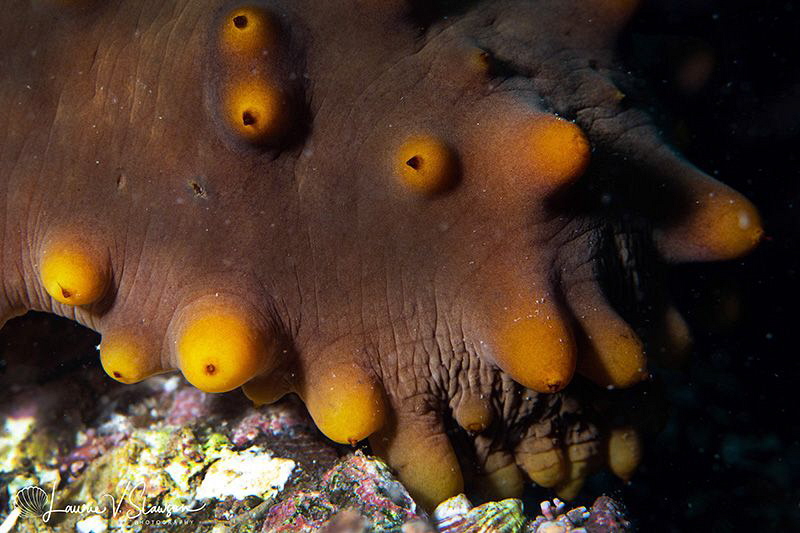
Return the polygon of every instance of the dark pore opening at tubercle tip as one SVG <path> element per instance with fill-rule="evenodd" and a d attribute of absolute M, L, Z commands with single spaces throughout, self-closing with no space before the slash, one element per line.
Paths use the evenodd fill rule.
<path fill-rule="evenodd" d="M 118 379 L 122 377 L 122 375 L 118 372 L 114 371 L 116 372 L 113 372 L 113 376 Z"/>
<path fill-rule="evenodd" d="M 242 115 L 242 121 L 245 126 L 254 125 L 256 122 L 256 118 L 254 114 L 250 111 L 244 111 Z"/>
<path fill-rule="evenodd" d="M 215 365 L 211 364 L 207 364 L 205 368 L 205 370 L 208 375 L 212 375 L 215 374 L 216 370 L 216 369 Z"/>
<path fill-rule="evenodd" d="M 421 168 L 423 161 L 421 157 L 419 156 L 412 156 L 406 163 L 407 165 L 416 170 L 418 170 Z"/>
<path fill-rule="evenodd" d="M 248 23 L 248 20 L 246 16 L 242 15 L 238 15 L 233 18 L 233 22 L 236 28 L 242 29 L 246 27 Z"/>

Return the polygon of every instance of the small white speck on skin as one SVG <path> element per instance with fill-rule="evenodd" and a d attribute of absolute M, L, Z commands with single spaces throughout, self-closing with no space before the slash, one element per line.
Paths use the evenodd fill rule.
<path fill-rule="evenodd" d="M 749 215 L 743 211 L 738 214 L 738 224 L 740 229 L 744 230 L 749 229 L 751 224 Z"/>

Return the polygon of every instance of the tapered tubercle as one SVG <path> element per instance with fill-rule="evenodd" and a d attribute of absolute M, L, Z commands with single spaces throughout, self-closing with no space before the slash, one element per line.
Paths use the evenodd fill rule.
<path fill-rule="evenodd" d="M 517 446 L 514 453 L 517 462 L 531 480 L 539 486 L 550 488 L 556 486 L 566 477 L 568 465 L 566 455 L 557 442 L 557 437 L 552 430 L 552 423 L 544 422 L 540 424 L 531 426 L 526 434 Z"/>
<path fill-rule="evenodd" d="M 454 450 L 436 414 L 432 413 L 392 412 L 383 429 L 372 435 L 369 440 L 372 449 L 396 469 L 400 479 L 408 489 L 411 495 L 424 507 L 430 511 L 443 501 L 464 491 L 463 476 Z"/>
<path fill-rule="evenodd" d="M 493 277 L 482 290 L 475 288 L 483 297 L 474 304 L 486 353 L 503 370 L 521 385 L 539 392 L 552 393 L 562 389 L 571 381 L 576 366 L 576 346 L 565 312 L 555 296 L 553 289 L 540 283 L 534 287 L 530 279 L 515 270 L 513 263 L 505 264 L 500 260 L 493 269 Z"/>
<path fill-rule="evenodd" d="M 483 473 L 476 480 L 477 487 L 486 498 L 497 501 L 509 498 L 518 498 L 522 495 L 524 484 L 522 473 L 516 463 L 513 455 L 504 451 L 496 451 L 488 455 L 482 469 Z"/>
<path fill-rule="evenodd" d="M 642 342 L 629 324 L 616 313 L 606 299 L 597 283 L 588 281 L 566 289 L 568 303 L 584 333 L 577 365 L 577 371 L 601 386 L 625 388 L 640 382 L 648 377 L 647 364 Z"/>
<path fill-rule="evenodd" d="M 655 131 L 639 128 L 636 135 L 627 135 L 620 138 L 612 147 L 655 182 L 656 196 L 655 201 L 670 207 L 655 224 L 654 239 L 659 250 L 666 259 L 673 262 L 722 260 L 736 258 L 752 250 L 760 241 L 764 232 L 759 212 L 752 203 L 738 192 L 701 171 L 676 153 L 659 139 Z M 623 130 L 626 125 L 617 125 Z"/>
<path fill-rule="evenodd" d="M 107 291 L 111 278 L 109 261 L 107 253 L 81 235 L 60 233 L 47 239 L 43 247 L 39 261 L 39 273 L 41 282 L 49 295 L 58 302 L 69 305 L 86 305 L 100 300 Z"/>
<path fill-rule="evenodd" d="M 571 428 L 565 438 L 565 447 L 567 468 L 565 477 L 554 488 L 559 497 L 566 500 L 572 500 L 576 498 L 583 487 L 588 476 L 598 467 L 600 460 L 600 452 L 598 443 L 594 440 L 583 440 L 581 435 L 577 428 Z"/>
<path fill-rule="evenodd" d="M 661 365 L 671 368 L 677 368 L 685 363 L 692 347 L 693 340 L 690 328 L 685 319 L 675 306 L 670 305 L 666 308 L 656 335 L 657 354 Z"/>
<path fill-rule="evenodd" d="M 607 33 L 614 35 L 627 24 L 634 15 L 640 6 L 642 0 L 591 0 L 584 6 L 592 12 L 591 19 L 591 23 L 596 25 L 598 24 L 604 26 Z"/>
<path fill-rule="evenodd" d="M 687 169 L 686 173 L 676 176 L 675 180 L 688 196 L 688 203 L 684 217 L 673 224 L 666 223 L 655 231 L 655 239 L 659 249 L 669 261 L 687 261 L 720 260 L 736 258 L 752 250 L 760 241 L 763 235 L 763 230 L 760 215 L 754 205 L 738 192 L 695 169 Z"/>
<path fill-rule="evenodd" d="M 278 362 L 278 340 L 275 331 L 262 320 L 257 320 L 259 313 L 234 299 L 221 296 L 206 296 L 198 299 L 183 308 L 175 318 L 171 333 L 174 343 L 174 356 L 180 369 L 188 381 L 204 392 L 225 392 L 235 389 L 257 376 L 272 370 Z"/>
<path fill-rule="evenodd" d="M 611 430 L 608 437 L 607 446 L 607 462 L 612 472 L 624 481 L 629 481 L 633 475 L 641 461 L 642 453 L 642 444 L 641 439 L 637 431 L 631 427 L 619 427 Z"/>
<path fill-rule="evenodd" d="M 115 380 L 128 384 L 136 383 L 163 371 L 160 362 L 160 344 L 153 343 L 142 333 L 132 328 L 120 330 L 114 330 L 103 334 L 99 348 L 101 363 L 106 373 Z"/>
<path fill-rule="evenodd" d="M 468 431 L 473 432 L 480 432 L 488 428 L 491 423 L 493 418 L 493 414 L 491 406 L 487 398 L 470 391 L 465 391 L 460 400 L 453 410 L 454 417 L 459 426 Z"/>
<path fill-rule="evenodd" d="M 552 188 L 557 188 L 578 179 L 584 172 L 588 165 L 590 157 L 590 144 L 582 131 L 576 124 L 554 116 L 544 115 L 538 119 L 530 121 L 529 127 L 522 131 L 522 137 L 528 144 L 528 150 L 524 153 L 529 157 L 535 179 Z"/>
<path fill-rule="evenodd" d="M 469 142 L 473 149 L 473 155 L 482 161 L 489 162 L 479 170 L 504 182 L 503 187 L 521 195 L 529 201 L 539 200 L 572 184 L 582 176 L 589 164 L 591 152 L 590 143 L 580 127 L 574 123 L 530 107 L 522 102 L 500 98 L 488 100 L 475 119 L 479 125 L 470 126 Z"/>
<path fill-rule="evenodd" d="M 293 388 L 283 375 L 276 371 L 255 377 L 246 383 L 242 385 L 242 391 L 249 400 L 257 407 L 274 403 L 290 392 Z"/>
<path fill-rule="evenodd" d="M 319 351 L 318 364 L 306 366 L 298 391 L 320 431 L 335 442 L 354 445 L 380 429 L 384 425 L 386 418 L 385 394 L 379 381 L 369 372 L 360 366 L 358 362 L 347 357 L 354 356 L 359 351 L 349 350 L 342 354 L 343 347 L 338 344 Z"/>
<path fill-rule="evenodd" d="M 282 89 L 270 80 L 259 77 L 246 77 L 242 79 L 232 80 L 225 85 L 222 90 L 223 113 L 225 121 L 232 132 L 238 137 L 252 144 L 274 143 L 285 131 L 289 127 L 288 100 Z"/>

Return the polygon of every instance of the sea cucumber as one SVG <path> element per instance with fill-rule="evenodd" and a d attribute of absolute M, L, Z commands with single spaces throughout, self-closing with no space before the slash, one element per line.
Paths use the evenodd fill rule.
<path fill-rule="evenodd" d="M 686 326 L 656 281 L 660 262 L 727 260 L 749 251 L 762 236 L 759 214 L 747 199 L 688 163 L 663 142 L 650 118 L 631 101 L 632 80 L 614 56 L 615 37 L 636 8 L 635 0 L 509 0 L 455 3 L 363 0 L 218 2 L 181 0 L 13 0 L 4 5 L 0 50 L 0 171 L 2 236 L 0 322 L 33 308 L 67 316 L 103 334 L 99 357 L 110 377 L 129 384 L 175 368 L 202 391 L 223 392 L 241 387 L 256 403 L 268 403 L 291 391 L 301 396 L 320 430 L 337 443 L 355 443 L 369 437 L 372 449 L 387 458 L 415 497 L 428 507 L 463 490 L 465 471 L 496 497 L 516 495 L 526 477 L 569 498 L 597 462 L 605 462 L 622 477 L 630 476 L 641 451 L 637 431 L 627 426 L 599 428 L 582 417 L 577 397 L 563 390 L 577 372 L 603 387 L 628 387 L 648 377 L 645 354 L 685 346 Z M 456 455 L 448 431 L 457 424 L 474 449 L 471 458 Z"/>

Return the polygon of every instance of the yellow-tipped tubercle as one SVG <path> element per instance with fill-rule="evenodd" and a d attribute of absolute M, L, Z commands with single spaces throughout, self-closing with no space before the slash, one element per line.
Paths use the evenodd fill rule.
<path fill-rule="evenodd" d="M 396 171 L 402 183 L 412 190 L 426 194 L 434 194 L 446 190 L 454 184 L 458 176 L 458 160 L 454 151 L 442 140 L 436 137 L 428 135 L 418 135 L 409 138 L 401 145 L 397 152 L 395 165 Z"/>
<path fill-rule="evenodd" d="M 499 366 L 521 385 L 539 392 L 552 393 L 561 390 L 571 381 L 576 365 L 575 345 L 572 335 L 564 320 L 547 312 L 533 312 L 525 310 L 507 318 L 500 330 L 496 345 L 495 357 Z"/>
<path fill-rule="evenodd" d="M 588 165 L 590 157 L 590 145 L 582 130 L 574 123 L 555 117 L 536 118 L 530 124 L 524 138 L 528 148 L 526 152 L 534 173 L 534 178 L 539 184 L 549 188 L 557 188 L 573 181 L 582 175 Z"/>
<path fill-rule="evenodd" d="M 454 411 L 454 416 L 459 426 L 468 431 L 475 432 L 479 432 L 485 430 L 492 423 L 493 414 L 490 406 L 487 400 L 472 394 L 466 394 L 459 403 Z"/>
<path fill-rule="evenodd" d="M 608 463 L 612 472 L 625 481 L 629 481 L 635 472 L 641 460 L 642 452 L 642 445 L 641 440 L 637 431 L 630 427 L 619 427 L 611 430 L 608 440 L 607 453 L 608 451 Z"/>
<path fill-rule="evenodd" d="M 521 497 L 524 486 L 524 480 L 522 474 L 513 457 L 503 452 L 496 452 L 488 456 L 484 469 L 484 474 L 478 477 L 478 485 L 482 493 L 491 500 L 498 500 Z"/>
<path fill-rule="evenodd" d="M 272 367 L 274 360 L 274 340 L 253 323 L 241 310 L 220 303 L 219 305 L 200 305 L 185 312 L 176 343 L 178 365 L 187 380 L 200 390 L 217 393 L 229 391 L 242 385 L 257 375 Z"/>
<path fill-rule="evenodd" d="M 553 448 L 541 451 L 528 451 L 523 447 L 516 450 L 516 458 L 532 481 L 540 486 L 548 488 L 553 487 L 560 483 L 565 478 L 567 471 L 567 464 L 566 459 L 562 450 L 557 448 Z"/>
<path fill-rule="evenodd" d="M 665 257 L 672 261 L 698 261 L 723 260 L 737 258 L 751 251 L 760 241 L 764 233 L 761 218 L 755 206 L 741 194 L 709 177 L 694 174 L 680 178 L 679 185 L 683 186 L 689 203 L 685 213 L 655 230 L 654 237 Z"/>
<path fill-rule="evenodd" d="M 148 351 L 144 342 L 132 334 L 104 334 L 100 346 L 100 357 L 103 368 L 108 375 L 117 381 L 128 384 L 136 383 L 159 372 L 159 361 L 156 354 Z"/>
<path fill-rule="evenodd" d="M 611 312 L 605 316 L 601 313 L 594 313 L 580 318 L 581 323 L 586 330 L 589 346 L 580 356 L 577 366 L 579 372 L 599 385 L 605 387 L 628 388 L 648 378 L 647 363 L 642 344 L 635 332 L 621 319 Z"/>
<path fill-rule="evenodd" d="M 40 277 L 45 290 L 58 302 L 70 305 L 86 305 L 97 301 L 104 296 L 110 280 L 107 261 L 94 251 L 79 242 L 52 241 L 46 246 L 42 255 L 40 266 Z"/>
<path fill-rule="evenodd" d="M 278 379 L 272 373 L 264 376 L 258 376 L 242 385 L 242 391 L 249 400 L 257 407 L 264 405 L 268 405 L 276 402 L 289 392 L 289 387 Z"/>
<path fill-rule="evenodd" d="M 598 457 L 597 456 L 598 451 L 595 443 L 591 442 L 584 442 L 569 445 L 566 447 L 567 469 L 565 479 L 555 487 L 555 491 L 560 498 L 567 500 L 574 500 L 580 492 L 584 485 L 586 480 L 596 465 Z"/>
<path fill-rule="evenodd" d="M 231 130 L 239 137 L 253 144 L 258 144 L 274 142 L 283 134 L 288 126 L 288 103 L 282 92 L 270 83 L 259 78 L 253 78 L 234 82 L 224 89 L 223 102 L 223 111 L 225 120 Z"/>
<path fill-rule="evenodd" d="M 278 42 L 280 29 L 279 25 L 272 14 L 265 9 L 253 6 L 248 6 L 235 9 L 228 13 L 222 20 L 220 30 L 220 48 L 223 54 L 230 55 L 235 55 L 239 54 L 247 56 L 256 57 L 274 48 Z"/>
<path fill-rule="evenodd" d="M 350 363 L 327 369 L 312 369 L 315 374 L 308 377 L 301 394 L 311 415 L 319 429 L 329 438 L 338 443 L 354 445 L 381 428 L 385 421 L 385 409 L 383 388 L 360 368 Z"/>
<path fill-rule="evenodd" d="M 371 436 L 369 441 L 374 451 L 389 462 L 398 472 L 399 477 L 415 500 L 430 512 L 443 501 L 464 491 L 464 481 L 458 459 L 452 446 L 442 428 L 434 428 L 430 426 L 431 421 L 415 415 L 408 414 L 402 417 L 395 417 L 387 423 L 385 427 Z"/>
<path fill-rule="evenodd" d="M 697 217 L 696 223 L 698 232 L 707 231 L 707 241 L 719 258 L 733 258 L 738 257 L 752 250 L 760 241 L 763 235 L 763 229 L 760 216 L 757 210 L 749 201 L 737 194 L 727 198 L 713 199 L 710 194 L 708 199 L 704 201 L 705 206 L 703 214 Z"/>

